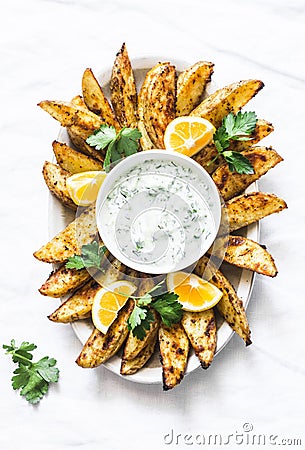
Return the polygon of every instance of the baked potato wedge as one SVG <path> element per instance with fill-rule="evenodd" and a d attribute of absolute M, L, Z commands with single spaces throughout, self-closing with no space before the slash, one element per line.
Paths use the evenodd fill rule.
<path fill-rule="evenodd" d="M 91 133 L 84 133 L 83 129 L 76 125 L 71 125 L 73 126 L 67 127 L 67 131 L 73 145 L 79 150 L 86 155 L 95 159 L 102 163 L 104 160 L 105 150 L 99 151 L 87 144 L 86 139 Z"/>
<path fill-rule="evenodd" d="M 90 111 L 101 117 L 109 126 L 114 126 L 117 132 L 120 128 L 119 124 L 109 103 L 102 89 L 90 68 L 87 68 L 84 72 L 82 79 L 82 88 L 83 98 L 86 105 Z"/>
<path fill-rule="evenodd" d="M 135 373 L 142 368 L 151 357 L 153 355 L 155 347 L 157 342 L 158 333 L 158 329 L 157 327 L 151 335 L 149 340 L 146 344 L 146 346 L 140 351 L 136 357 L 130 360 L 122 359 L 120 371 L 121 375 L 130 375 Z"/>
<path fill-rule="evenodd" d="M 264 247 L 249 239 L 241 236 L 228 236 L 228 245 L 225 252 L 224 259 L 228 263 L 244 269 L 247 269 L 271 277 L 275 277 L 278 272 L 272 256 L 267 251 Z"/>
<path fill-rule="evenodd" d="M 216 128 L 221 127 L 222 119 L 231 112 L 235 114 L 264 87 L 264 83 L 259 80 L 254 80 L 243 80 L 229 85 L 219 89 L 204 100 L 189 114 L 192 116 L 198 116 L 209 120 Z"/>
<path fill-rule="evenodd" d="M 127 360 L 131 360 L 135 358 L 142 350 L 146 345 L 150 339 L 155 330 L 159 325 L 159 318 L 156 312 L 152 309 L 151 311 L 154 316 L 155 321 L 150 324 L 150 328 L 151 329 L 147 330 L 145 338 L 141 340 L 134 336 L 132 332 L 129 332 L 128 337 L 125 344 L 123 354 L 123 359 Z M 139 298 L 142 296 L 154 287 L 154 283 L 151 277 L 142 278 L 136 294 Z"/>
<path fill-rule="evenodd" d="M 177 91 L 176 112 L 176 116 L 187 116 L 199 104 L 205 90 L 206 84 L 211 80 L 214 64 L 206 61 L 199 61 L 179 74 L 177 81 Z"/>
<path fill-rule="evenodd" d="M 203 369 L 207 369 L 213 360 L 216 349 L 217 341 L 217 336 L 216 323 L 213 309 L 209 309 L 201 312 L 192 312 L 184 311 L 181 322 L 182 325 L 198 358 Z"/>
<path fill-rule="evenodd" d="M 52 144 L 54 154 L 57 162 L 61 168 L 69 172 L 72 174 L 89 171 L 96 171 L 103 170 L 103 164 L 99 161 L 76 150 L 75 150 L 64 143 L 59 142 L 55 140 Z"/>
<path fill-rule="evenodd" d="M 78 209 L 76 205 L 71 198 L 66 185 L 66 181 L 71 175 L 71 174 L 57 165 L 46 161 L 44 164 L 42 173 L 46 184 L 52 194 L 56 197 L 66 206 L 74 210 Z"/>
<path fill-rule="evenodd" d="M 124 126 L 133 128 L 137 127 L 137 94 L 135 81 L 132 68 L 125 43 L 122 46 L 116 57 L 112 71 L 110 83 L 111 101 L 116 117 L 122 127 Z"/>
<path fill-rule="evenodd" d="M 85 344 L 81 352 L 76 361 L 78 365 L 84 368 L 91 368 L 96 367 L 102 364 L 112 357 L 120 348 L 124 342 L 128 334 L 128 330 L 127 321 L 134 307 L 134 303 L 133 300 L 128 300 L 124 307 L 119 311 L 117 319 L 113 323 L 105 335 L 95 328 Z"/>
<path fill-rule="evenodd" d="M 68 269 L 63 265 L 51 273 L 47 280 L 43 284 L 39 289 L 39 291 L 42 295 L 51 297 L 55 298 L 59 298 L 69 294 L 78 289 L 86 283 L 91 277 L 90 273 L 85 269 L 75 270 L 77 269 Z"/>
<path fill-rule="evenodd" d="M 176 91 L 176 68 L 169 63 L 159 63 L 150 70 L 147 73 L 139 94 L 139 102 L 140 120 L 145 128 L 149 138 L 155 148 L 164 149 L 163 135 L 167 126 L 175 117 L 176 113 L 175 109 Z"/>
<path fill-rule="evenodd" d="M 261 192 L 251 192 L 251 193 L 238 196 L 233 198 L 226 203 L 226 212 L 228 216 L 230 231 L 234 231 L 258 221 L 271 214 L 277 213 L 287 208 L 287 205 L 285 201 L 275 195 Z"/>
<path fill-rule="evenodd" d="M 56 236 L 34 253 L 34 257 L 41 261 L 51 263 L 61 263 L 65 261 L 70 257 L 76 254 L 81 254 L 81 249 L 84 244 L 87 244 L 93 241 L 97 233 L 97 229 L 95 215 L 95 206 L 90 206 L 85 210 L 72 222 L 62 231 L 57 234 Z"/>
<path fill-rule="evenodd" d="M 251 334 L 243 303 L 238 297 L 233 287 L 224 275 L 213 264 L 205 255 L 199 261 L 195 269 L 195 273 L 199 276 L 201 276 L 205 273 L 207 279 L 222 291 L 223 296 L 216 306 L 217 309 L 222 316 L 230 326 L 245 342 L 247 346 L 251 344 Z"/>
<path fill-rule="evenodd" d="M 258 119 L 256 125 L 255 129 L 252 135 L 250 140 L 246 141 L 237 141 L 231 140 L 229 150 L 236 151 L 245 151 L 249 149 L 255 144 L 265 137 L 273 131 L 273 126 L 268 122 L 262 119 Z M 210 174 L 214 172 L 224 161 L 223 157 L 219 157 L 216 161 L 212 161 L 218 154 L 217 150 L 213 142 L 205 147 L 195 155 L 193 157 L 198 163 L 204 167 Z"/>
<path fill-rule="evenodd" d="M 78 95 L 74 97 L 73 97 L 71 101 L 71 105 L 72 103 L 73 105 L 83 109 L 87 112 L 89 111 L 89 110 L 82 96 Z"/>
<path fill-rule="evenodd" d="M 270 146 L 269 148 L 265 147 L 254 146 L 248 150 L 241 153 L 249 159 L 254 169 L 255 173 L 250 175 L 234 173 L 230 172 L 228 164 L 225 162 L 218 167 L 212 175 L 212 177 L 222 196 L 225 201 L 228 200 L 244 191 L 250 184 L 258 179 L 284 159 L 274 150 Z"/>
<path fill-rule="evenodd" d="M 180 323 L 168 327 L 161 323 L 159 330 L 160 359 L 162 367 L 163 387 L 164 390 L 172 389 L 182 381 L 186 369 L 189 350 L 189 341 L 186 332 Z"/>
<path fill-rule="evenodd" d="M 94 279 L 92 279 L 79 289 L 68 299 L 57 308 L 52 314 L 47 317 L 54 322 L 67 323 L 90 317 L 93 301 L 96 294 L 101 289 L 122 278 L 122 274 L 124 270 L 123 265 L 118 260 L 114 260 L 112 263 L 108 264 L 104 272 L 95 275 Z"/>

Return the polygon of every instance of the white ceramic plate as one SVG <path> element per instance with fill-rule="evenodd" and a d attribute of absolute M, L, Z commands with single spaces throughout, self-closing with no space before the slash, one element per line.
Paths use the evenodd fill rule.
<path fill-rule="evenodd" d="M 228 265 L 223 265 L 222 269 L 235 288 L 238 296 L 243 302 L 246 308 L 249 301 L 254 281 L 254 274 L 250 271 L 238 269 Z M 74 217 L 73 213 L 62 205 L 55 197 L 50 194 L 49 201 L 49 235 L 52 237 L 64 228 L 72 221 Z M 132 64 L 137 85 L 138 91 L 144 79 L 147 70 L 159 62 L 170 60 L 176 67 L 178 72 L 183 70 L 194 63 L 175 59 L 173 60 L 162 56 L 154 57 L 133 59 Z M 156 352 L 146 366 L 134 375 L 124 376 L 123 378 L 130 381 L 147 384 L 162 383 L 162 376 L 159 356 Z M 232 337 L 233 332 L 227 323 L 220 318 L 217 318 L 217 346 L 216 355 L 223 349 Z M 84 345 L 93 330 L 93 326 L 90 320 L 83 320 L 72 323 L 72 328 L 79 339 Z M 121 377 L 120 370 L 121 359 L 120 352 L 103 365 L 108 369 Z M 109 82 L 111 74 L 111 68 L 107 68 L 100 73 L 98 79 L 105 93 L 109 98 Z M 252 224 L 246 228 L 244 235 L 249 238 L 255 241 L 259 240 L 259 224 Z M 188 374 L 200 366 L 200 364 L 193 351 L 190 353 L 186 373 Z M 59 133 L 58 140 L 73 146 L 65 129 L 62 127 Z M 207 94 L 214 92 L 217 85 L 213 82 L 207 88 Z M 256 190 L 256 185 L 252 184 L 246 191 L 249 192 Z"/>

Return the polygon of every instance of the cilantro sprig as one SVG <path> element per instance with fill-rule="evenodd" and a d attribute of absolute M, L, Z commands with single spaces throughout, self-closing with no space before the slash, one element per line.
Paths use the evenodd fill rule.
<path fill-rule="evenodd" d="M 20 346 L 16 346 L 14 338 L 10 343 L 10 345 L 3 345 L 3 349 L 6 350 L 6 354 L 11 355 L 13 362 L 19 366 L 14 370 L 12 380 L 11 378 L 13 390 L 20 390 L 20 395 L 25 397 L 25 398 L 29 403 L 34 404 L 38 403 L 48 391 L 50 382 L 57 382 L 59 377 L 59 369 L 55 366 L 57 361 L 53 358 L 46 356 L 36 362 L 33 362 L 33 358 L 32 351 L 38 347 L 35 344 L 27 342 L 22 342 Z"/>
<path fill-rule="evenodd" d="M 138 142 L 141 136 L 140 131 L 136 128 L 130 128 L 124 127 L 117 133 L 114 127 L 103 124 L 102 126 L 86 139 L 86 143 L 98 150 L 107 149 L 104 161 L 104 171 L 109 172 L 111 164 L 122 159 L 123 156 L 129 156 L 135 153 L 137 153 L 139 146 Z"/>
<path fill-rule="evenodd" d="M 165 325 L 171 327 L 174 323 L 178 323 L 181 319 L 183 313 L 181 304 L 178 300 L 178 295 L 172 292 L 169 292 L 153 296 L 152 294 L 160 288 L 164 281 L 162 281 L 141 297 L 130 296 L 135 302 L 135 306 L 127 322 L 129 331 L 132 331 L 134 336 L 141 340 L 145 338 L 147 332 L 150 328 L 151 322 L 154 322 L 154 316 L 151 309 L 153 309 L 159 313 L 162 321 Z"/>
<path fill-rule="evenodd" d="M 106 250 L 107 250 L 105 246 L 100 246 L 97 241 L 93 241 L 92 243 L 83 245 L 81 251 L 81 255 L 76 255 L 69 257 L 66 263 L 65 267 L 67 268 L 79 270 L 85 268 L 95 268 L 101 270 L 101 266 L 104 256 Z"/>
<path fill-rule="evenodd" d="M 214 143 L 219 154 L 211 161 L 213 162 L 221 156 L 227 161 L 230 172 L 236 172 L 240 174 L 254 174 L 254 169 L 249 159 L 239 152 L 227 150 L 230 145 L 230 140 L 246 141 L 251 139 L 251 135 L 256 127 L 257 117 L 255 112 L 239 112 L 235 116 L 232 112 L 223 118 L 221 127 L 218 128 L 214 134 Z"/>

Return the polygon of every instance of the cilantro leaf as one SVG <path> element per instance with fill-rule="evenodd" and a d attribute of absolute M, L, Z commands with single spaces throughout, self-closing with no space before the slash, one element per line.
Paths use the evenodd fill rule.
<path fill-rule="evenodd" d="M 76 255 L 69 257 L 67 262 L 65 266 L 67 268 L 79 270 L 85 268 L 94 268 L 101 269 L 101 264 L 103 260 L 106 249 L 106 246 L 99 246 L 99 243 L 96 241 L 91 242 L 93 243 L 82 245 L 81 255 Z"/>
<path fill-rule="evenodd" d="M 116 131 L 114 127 L 103 124 L 102 126 L 86 139 L 86 143 L 93 147 L 94 147 L 98 150 L 101 150 L 107 147 L 116 137 Z"/>
<path fill-rule="evenodd" d="M 152 302 L 151 307 L 155 309 L 160 315 L 162 320 L 165 325 L 170 327 L 172 324 L 177 323 L 181 320 L 183 312 L 181 303 L 177 299 L 180 297 L 172 292 L 167 293 L 162 295 Z"/>
<path fill-rule="evenodd" d="M 236 172 L 240 174 L 254 174 L 254 169 L 250 161 L 243 155 L 239 152 L 230 151 L 226 151 L 222 153 L 222 154 L 225 159 L 228 163 L 230 172 Z"/>
<path fill-rule="evenodd" d="M 18 367 L 14 370 L 12 380 L 11 378 L 13 390 L 20 390 L 20 395 L 25 397 L 28 402 L 34 404 L 38 403 L 48 390 L 50 382 L 57 382 L 59 377 L 59 371 L 57 367 L 55 367 L 57 361 L 53 358 L 45 357 L 36 362 L 32 362 L 33 356 L 30 352 L 37 348 L 36 344 L 31 344 L 23 341 L 19 348 L 16 345 L 14 340 L 12 340 L 10 345 L 3 345 L 3 349 L 6 349 L 6 354 L 10 354 L 14 362 L 18 364 Z"/>

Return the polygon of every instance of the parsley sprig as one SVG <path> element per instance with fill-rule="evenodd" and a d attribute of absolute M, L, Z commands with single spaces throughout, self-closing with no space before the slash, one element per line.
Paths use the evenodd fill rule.
<path fill-rule="evenodd" d="M 59 377 L 59 369 L 55 367 L 57 361 L 53 358 L 46 356 L 36 362 L 33 362 L 33 356 L 31 352 L 37 348 L 35 344 L 27 342 L 22 342 L 20 347 L 16 346 L 15 340 L 11 340 L 10 345 L 3 345 L 3 349 L 6 350 L 6 354 L 11 355 L 14 363 L 18 364 L 18 367 L 14 370 L 12 380 L 11 378 L 13 390 L 20 390 L 20 395 L 25 397 L 25 398 L 29 403 L 34 404 L 38 403 L 48 391 L 50 382 L 57 382 Z"/>
<path fill-rule="evenodd" d="M 101 266 L 104 256 L 106 250 L 107 250 L 105 246 L 100 246 L 97 241 L 93 241 L 92 243 L 83 245 L 81 251 L 81 255 L 76 255 L 69 257 L 66 263 L 65 267 L 67 268 L 79 270 L 85 268 L 95 268 L 101 270 Z"/>
<path fill-rule="evenodd" d="M 257 119 L 255 112 L 239 112 L 235 115 L 231 112 L 225 117 L 223 119 L 221 127 L 218 128 L 214 134 L 214 143 L 219 154 L 210 162 L 213 162 L 221 156 L 228 162 L 229 170 L 232 172 L 236 172 L 240 174 L 254 174 L 254 169 L 248 158 L 247 158 L 239 152 L 227 150 L 230 145 L 230 141 L 233 140 L 245 141 L 250 140 L 256 125 Z"/>
<path fill-rule="evenodd" d="M 162 321 L 165 325 L 171 327 L 174 323 L 178 323 L 181 319 L 183 313 L 181 304 L 178 300 L 178 295 L 172 292 L 169 292 L 157 295 L 156 292 L 164 282 L 163 280 L 149 291 L 141 297 L 130 296 L 135 302 L 135 306 L 127 322 L 128 328 L 132 332 L 134 336 L 141 340 L 145 338 L 147 332 L 150 328 L 151 322 L 154 322 L 154 316 L 152 312 L 152 308 L 159 313 Z"/>
<path fill-rule="evenodd" d="M 136 128 L 130 128 L 124 127 L 117 133 L 114 127 L 103 124 L 100 128 L 87 138 L 86 142 L 97 150 L 101 150 L 107 147 L 107 149 L 104 161 L 104 171 L 109 172 L 111 163 L 114 163 L 120 160 L 124 156 L 129 156 L 137 152 L 139 147 L 138 140 L 140 139 L 141 135 L 140 131 Z"/>

